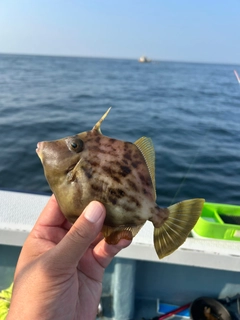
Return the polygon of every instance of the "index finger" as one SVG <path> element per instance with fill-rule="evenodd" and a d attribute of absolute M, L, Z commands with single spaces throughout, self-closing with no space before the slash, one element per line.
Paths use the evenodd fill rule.
<path fill-rule="evenodd" d="M 47 226 L 58 227 L 60 226 L 65 228 L 68 229 L 71 227 L 71 223 L 68 222 L 65 217 L 61 211 L 56 199 L 54 195 L 52 195 L 49 200 L 47 204 L 41 213 L 34 227 L 39 226 Z"/>
<path fill-rule="evenodd" d="M 104 238 L 102 241 L 101 241 L 95 246 L 93 250 L 93 254 L 97 262 L 104 268 L 106 268 L 110 263 L 117 253 L 118 253 L 123 249 L 127 247 L 131 244 L 132 241 L 131 240 L 121 239 L 117 244 L 113 245 L 108 244 L 105 240 Z"/>

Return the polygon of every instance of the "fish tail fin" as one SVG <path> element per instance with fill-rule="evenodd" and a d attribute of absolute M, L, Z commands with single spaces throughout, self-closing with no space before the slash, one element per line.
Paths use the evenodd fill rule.
<path fill-rule="evenodd" d="M 179 246 L 183 244 L 192 229 L 196 223 L 198 219 L 201 214 L 205 199 L 192 199 L 190 200 L 186 200 L 172 205 L 166 209 L 168 211 L 169 215 L 165 222 L 158 228 L 154 227 L 154 246 L 159 258 L 160 259 L 170 254 L 176 250 Z"/>

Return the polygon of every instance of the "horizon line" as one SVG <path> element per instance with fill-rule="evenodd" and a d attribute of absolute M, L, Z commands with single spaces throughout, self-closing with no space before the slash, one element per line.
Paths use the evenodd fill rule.
<path fill-rule="evenodd" d="M 32 56 L 49 57 L 70 58 L 80 58 L 99 59 L 120 60 L 130 60 L 139 62 L 138 61 L 139 57 L 138 58 L 128 57 L 110 57 L 104 56 L 106 57 L 96 56 L 77 55 L 71 54 L 60 54 L 40 53 L 22 53 L 4 52 L 0 52 L 0 55 L 6 55 L 27 56 Z M 201 64 L 212 64 L 233 65 L 240 65 L 240 61 L 239 63 L 235 62 L 221 62 L 201 61 L 181 60 L 177 60 L 157 59 L 151 58 L 151 62 L 167 62 L 180 63 Z"/>

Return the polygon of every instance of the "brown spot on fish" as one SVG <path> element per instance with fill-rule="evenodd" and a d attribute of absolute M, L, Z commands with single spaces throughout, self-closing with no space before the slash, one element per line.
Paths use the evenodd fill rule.
<path fill-rule="evenodd" d="M 117 193 L 115 189 L 111 188 L 109 188 L 109 193 L 112 195 L 117 195 Z"/>
<path fill-rule="evenodd" d="M 132 166 L 137 169 L 140 164 L 141 166 L 142 162 L 140 161 L 134 161 L 136 162 L 132 162 Z"/>
<path fill-rule="evenodd" d="M 109 161 L 110 166 L 115 167 L 119 167 L 123 164 L 119 161 L 117 160 L 115 161 Z"/>
<path fill-rule="evenodd" d="M 97 145 L 93 145 L 91 146 L 90 144 L 88 148 L 89 152 L 98 153 L 106 153 L 106 151 L 102 149 Z"/>
<path fill-rule="evenodd" d="M 111 175 L 112 174 L 112 170 L 111 170 L 110 166 L 102 166 L 102 170 L 108 174 Z"/>
<path fill-rule="evenodd" d="M 151 197 L 151 193 L 147 190 L 144 188 L 143 187 L 142 191 L 145 196 Z"/>
<path fill-rule="evenodd" d="M 99 166 L 100 162 L 95 160 L 90 160 L 89 162 L 92 167 L 95 167 Z"/>
<path fill-rule="evenodd" d="M 95 139 L 96 143 L 99 143 L 101 141 L 101 137 L 99 136 L 98 135 Z"/>
<path fill-rule="evenodd" d="M 130 179 L 126 179 L 126 181 L 131 189 L 137 192 L 139 191 L 138 187 L 137 187 L 136 183 L 135 183 L 131 180 Z"/>
<path fill-rule="evenodd" d="M 131 151 L 130 153 L 128 149 L 128 152 L 124 153 L 123 157 L 128 160 L 131 161 L 132 157 L 131 156 Z"/>
<path fill-rule="evenodd" d="M 92 168 L 91 167 L 83 166 L 82 165 L 82 169 L 85 175 L 88 179 L 91 179 L 93 175 Z"/>
<path fill-rule="evenodd" d="M 145 184 L 145 179 L 144 175 L 140 172 L 139 173 L 139 178 L 140 178 L 142 183 Z"/>
<path fill-rule="evenodd" d="M 107 153 L 109 153 L 113 155 L 116 154 L 113 152 L 117 150 L 112 146 L 114 145 L 108 143 L 104 144 L 101 144 L 100 146 L 102 151 L 103 149 L 105 154 L 105 150 L 104 149 L 108 150 L 107 151 Z"/>
<path fill-rule="evenodd" d="M 92 184 L 90 185 L 92 189 L 93 190 L 97 192 L 97 193 L 101 193 L 102 191 L 102 185 L 100 184 Z"/>
<path fill-rule="evenodd" d="M 122 180 L 118 177 L 114 175 L 112 175 L 112 179 L 118 183 L 122 182 L 120 181 Z"/>
<path fill-rule="evenodd" d="M 135 152 L 133 155 L 134 160 L 135 159 L 139 159 L 140 157 L 139 153 Z"/>
<path fill-rule="evenodd" d="M 113 205 L 116 205 L 117 203 L 117 197 L 114 195 L 110 195 L 108 198 L 109 202 Z"/>
<path fill-rule="evenodd" d="M 121 172 L 120 172 L 123 177 L 125 177 L 131 173 L 131 169 L 127 166 L 122 166 L 124 165 L 120 166 Z"/>
<path fill-rule="evenodd" d="M 132 211 L 132 207 L 127 203 L 123 203 L 122 206 L 123 210 L 127 213 L 131 213 Z"/>
<path fill-rule="evenodd" d="M 109 188 L 109 192 L 110 194 L 119 198 L 124 197 L 122 196 L 126 196 L 125 195 L 124 191 L 118 188 L 117 189 L 111 188 Z"/>
<path fill-rule="evenodd" d="M 140 180 L 141 178 L 142 185 L 149 186 L 147 187 L 151 186 L 152 183 L 150 177 L 148 177 L 144 176 L 140 171 L 139 176 Z"/>
<path fill-rule="evenodd" d="M 137 207 L 139 208 L 141 206 L 140 203 L 136 198 L 132 196 L 128 196 L 129 201 L 130 203 L 134 203 L 136 206 Z"/>
<path fill-rule="evenodd" d="M 121 197 L 125 196 L 125 192 L 123 190 L 119 189 L 118 188 L 117 192 L 120 197 Z"/>

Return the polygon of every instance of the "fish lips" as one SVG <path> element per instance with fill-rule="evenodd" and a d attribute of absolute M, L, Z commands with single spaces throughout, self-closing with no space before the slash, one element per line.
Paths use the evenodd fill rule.
<path fill-rule="evenodd" d="M 42 159 L 43 155 L 42 153 L 43 147 L 43 142 L 38 142 L 37 145 L 36 152 L 42 163 Z"/>

